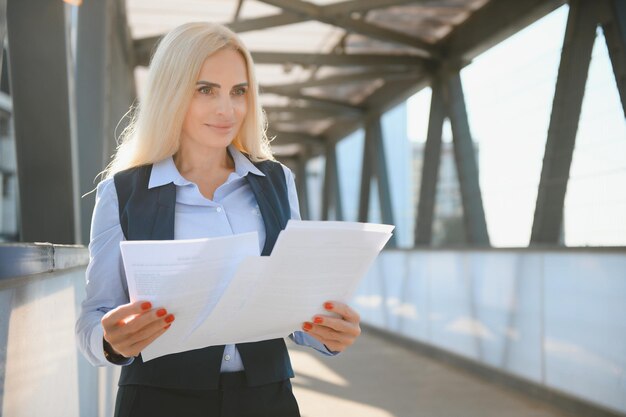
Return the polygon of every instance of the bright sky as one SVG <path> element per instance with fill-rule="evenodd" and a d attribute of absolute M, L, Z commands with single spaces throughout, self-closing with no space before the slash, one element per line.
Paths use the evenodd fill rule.
<path fill-rule="evenodd" d="M 566 5 L 483 54 L 461 72 L 472 135 L 479 144 L 480 181 L 490 237 L 494 246 L 527 246 L 529 241 L 544 150 L 568 10 Z M 602 31 L 598 30 L 591 63 L 566 198 L 565 217 L 565 243 L 572 246 L 589 245 L 626 245 L 626 124 Z M 408 135 L 412 141 L 425 141 L 431 90 L 426 88 L 408 101 Z M 444 140 L 450 141 L 450 128 L 444 130 Z"/>

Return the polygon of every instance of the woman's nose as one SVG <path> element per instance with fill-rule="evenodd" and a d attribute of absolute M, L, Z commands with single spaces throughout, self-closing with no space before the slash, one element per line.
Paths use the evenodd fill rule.
<path fill-rule="evenodd" d="M 233 114 L 234 110 L 234 107 L 230 97 L 226 96 L 227 97 L 219 97 L 218 100 L 216 111 L 217 114 L 224 115 L 229 115 Z"/>

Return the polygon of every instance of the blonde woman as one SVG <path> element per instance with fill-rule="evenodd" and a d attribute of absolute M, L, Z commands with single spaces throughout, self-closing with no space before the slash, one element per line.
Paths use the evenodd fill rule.
<path fill-rule="evenodd" d="M 87 271 L 87 293 L 76 328 L 79 346 L 91 363 L 97 366 L 122 365 L 115 413 L 117 417 L 166 416 L 299 416 L 298 406 L 292 394 L 290 380 L 293 374 L 283 339 L 224 346 L 215 346 L 166 356 L 143 363 L 140 352 L 177 322 L 166 306 L 157 306 L 145 301 L 129 302 L 119 245 L 121 240 L 201 238 L 257 231 L 263 256 L 270 253 L 279 232 L 290 218 L 300 218 L 293 174 L 273 159 L 265 131 L 265 119 L 259 103 L 252 58 L 236 35 L 223 26 L 206 23 L 192 23 L 179 26 L 162 39 L 154 55 L 142 100 L 112 162 L 105 172 L 105 178 L 98 186 L 89 247 L 90 261 Z M 352 344 L 360 333 L 358 314 L 344 303 L 329 301 L 324 307 L 335 315 L 313 317 L 290 337 L 298 344 L 309 346 L 327 355 L 336 354 Z"/>

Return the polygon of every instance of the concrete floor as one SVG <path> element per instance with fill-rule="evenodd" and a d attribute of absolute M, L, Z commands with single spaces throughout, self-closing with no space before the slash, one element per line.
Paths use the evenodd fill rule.
<path fill-rule="evenodd" d="M 355 345 L 336 357 L 325 357 L 312 350 L 288 343 L 296 376 L 292 381 L 303 417 L 495 417 L 573 417 L 544 403 L 529 398 L 520 393 L 481 380 L 468 373 L 419 355 L 412 351 L 385 341 L 380 337 L 364 332 Z"/>

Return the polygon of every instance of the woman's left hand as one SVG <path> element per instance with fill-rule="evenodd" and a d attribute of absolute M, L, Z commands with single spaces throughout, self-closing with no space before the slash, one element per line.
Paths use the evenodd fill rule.
<path fill-rule="evenodd" d="M 361 333 L 360 324 L 360 317 L 358 313 L 346 304 L 334 301 L 324 303 L 324 308 L 328 311 L 338 314 L 341 317 L 335 317 L 323 315 L 318 315 L 314 316 L 312 322 L 305 322 L 302 327 L 304 331 L 312 336 L 325 345 L 330 351 L 341 352 L 354 343 L 356 339 Z"/>

